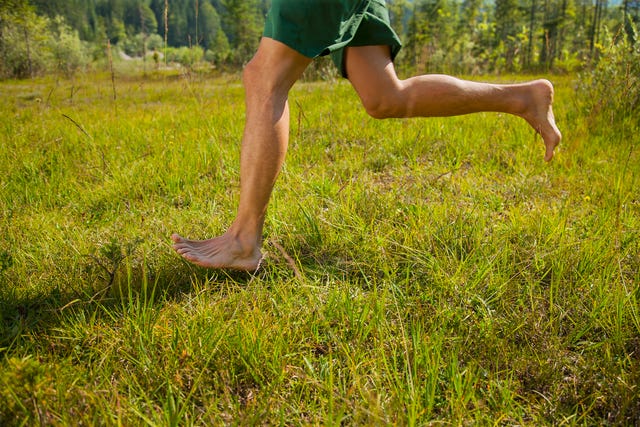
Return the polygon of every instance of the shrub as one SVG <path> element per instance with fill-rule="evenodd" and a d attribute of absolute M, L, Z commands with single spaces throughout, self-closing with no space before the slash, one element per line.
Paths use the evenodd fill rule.
<path fill-rule="evenodd" d="M 7 8 L 0 8 L 0 77 L 7 78 L 26 78 L 45 72 L 49 61 L 50 62 L 47 38 L 49 19 L 37 16 L 31 8 L 26 7 L 19 11 L 11 10 Z"/>
<path fill-rule="evenodd" d="M 88 50 L 84 44 L 80 39 L 77 31 L 71 29 L 64 21 L 63 17 L 55 17 L 52 27 L 51 36 L 49 39 L 49 47 L 53 63 L 53 69 L 64 74 L 68 77 L 72 75 L 88 63 Z"/>
<path fill-rule="evenodd" d="M 29 7 L 24 7 L 17 12 L 9 9 L 0 8 L 0 78 L 26 78 L 49 72 L 61 72 L 69 76 L 88 63 L 87 49 L 79 37 L 77 31 L 72 30 L 64 21 L 63 17 L 57 17 L 52 20 L 48 18 L 39 16 Z"/>
<path fill-rule="evenodd" d="M 572 53 L 565 49 L 562 56 L 554 62 L 553 69 L 556 73 L 566 74 L 573 73 L 582 70 L 584 66 L 580 53 Z"/>
<path fill-rule="evenodd" d="M 161 50 L 163 47 L 163 40 L 161 36 L 155 33 L 148 35 L 141 33 L 139 33 L 120 41 L 117 45 L 128 55 L 136 57 L 141 57 L 146 52 L 147 54 L 155 50 Z M 144 48 L 146 43 L 146 49 Z"/>
<path fill-rule="evenodd" d="M 167 60 L 170 62 L 175 62 L 187 67 L 191 67 L 202 60 L 204 56 L 204 52 L 202 48 L 198 46 L 190 47 L 169 48 L 166 50 Z"/>
<path fill-rule="evenodd" d="M 588 114 L 591 118 L 590 122 L 595 126 L 602 125 L 602 119 L 611 123 L 632 120 L 640 115 L 640 44 L 635 37 L 626 37 L 621 32 L 612 38 L 607 32 L 606 43 L 597 47 L 599 51 L 599 59 L 597 65 L 591 70 L 581 74 L 580 83 L 583 101 Z M 632 27 L 633 34 L 636 34 L 636 29 Z"/>
<path fill-rule="evenodd" d="M 227 38 L 223 31 L 220 29 L 214 39 L 209 45 L 208 49 L 205 53 L 205 60 L 218 66 L 219 66 L 229 61 L 229 58 L 231 54 L 231 49 Z"/>
<path fill-rule="evenodd" d="M 147 39 L 147 49 L 150 50 L 159 50 L 163 48 L 164 44 L 163 38 L 159 35 L 154 33 L 154 34 L 149 35 Z"/>
<path fill-rule="evenodd" d="M 142 56 L 144 51 L 145 35 L 141 33 L 123 39 L 120 39 L 118 43 L 118 47 L 121 48 L 124 53 L 130 56 Z"/>

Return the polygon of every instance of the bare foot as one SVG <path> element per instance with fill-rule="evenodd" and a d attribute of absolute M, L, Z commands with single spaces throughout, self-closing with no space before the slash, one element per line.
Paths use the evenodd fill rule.
<path fill-rule="evenodd" d="M 529 100 L 527 110 L 521 115 L 542 137 L 546 148 L 545 161 L 550 161 L 553 157 L 555 147 L 560 143 L 562 136 L 556 125 L 552 107 L 554 92 L 552 83 L 544 79 L 530 82 Z"/>
<path fill-rule="evenodd" d="M 172 248 L 185 259 L 199 266 L 210 268 L 225 268 L 252 272 L 257 270 L 262 259 L 262 255 L 259 248 L 244 245 L 234 236 L 227 234 L 214 238 L 206 240 L 192 240 L 183 238 L 177 234 L 170 236 L 174 243 Z"/>

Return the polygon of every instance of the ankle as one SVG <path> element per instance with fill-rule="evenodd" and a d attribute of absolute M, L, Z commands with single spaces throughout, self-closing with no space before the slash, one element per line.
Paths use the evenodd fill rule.
<path fill-rule="evenodd" d="M 239 226 L 234 222 L 225 234 L 231 239 L 233 240 L 235 249 L 239 255 L 246 256 L 251 256 L 255 251 L 260 249 L 262 241 L 261 231 L 251 229 Z"/>

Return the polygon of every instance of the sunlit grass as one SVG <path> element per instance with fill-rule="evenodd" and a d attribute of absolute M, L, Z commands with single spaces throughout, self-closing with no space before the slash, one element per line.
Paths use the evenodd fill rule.
<path fill-rule="evenodd" d="M 629 424 L 639 417 L 640 263 L 637 128 L 612 127 L 589 133 L 571 77 L 556 79 L 556 115 L 566 138 L 556 159 L 545 165 L 542 143 L 521 120 L 496 113 L 444 119 L 377 121 L 366 116 L 347 82 L 297 84 L 291 95 L 291 143 L 285 167 L 275 189 L 265 228 L 266 263 L 258 275 L 205 271 L 183 262 L 169 247 L 171 232 L 202 238 L 221 233 L 234 217 L 237 199 L 239 144 L 243 123 L 243 91 L 237 76 L 210 78 L 194 75 L 168 77 L 150 74 L 147 78 L 117 78 L 115 101 L 110 77 L 1 83 L 0 215 L 0 424 L 149 424 L 153 425 L 254 424 L 529 424 Z"/>

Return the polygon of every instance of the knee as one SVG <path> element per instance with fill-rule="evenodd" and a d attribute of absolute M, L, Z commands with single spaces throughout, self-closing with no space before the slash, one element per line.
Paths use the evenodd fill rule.
<path fill-rule="evenodd" d="M 368 115 L 377 119 L 396 118 L 404 116 L 404 104 L 399 93 L 380 93 L 362 100 L 362 103 Z"/>
<path fill-rule="evenodd" d="M 263 103 L 267 100 L 273 99 L 277 92 L 277 84 L 269 75 L 265 75 L 264 69 L 259 62 L 252 58 L 245 66 L 242 72 L 242 81 L 245 92 L 245 103 L 250 104 L 256 102 Z"/>
<path fill-rule="evenodd" d="M 264 79 L 264 75 L 261 76 L 260 67 L 255 58 L 247 63 L 244 68 L 242 74 L 242 81 L 245 88 L 250 87 L 254 87 L 259 84 L 265 81 Z"/>
<path fill-rule="evenodd" d="M 276 70 L 271 69 L 267 66 L 258 58 L 254 58 L 245 65 L 242 74 L 242 82 L 245 89 L 246 96 L 252 98 L 257 97 L 261 98 L 268 97 L 286 97 L 289 90 L 295 80 L 291 81 L 287 75 L 284 75 Z"/>

